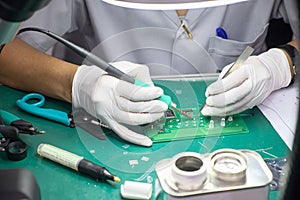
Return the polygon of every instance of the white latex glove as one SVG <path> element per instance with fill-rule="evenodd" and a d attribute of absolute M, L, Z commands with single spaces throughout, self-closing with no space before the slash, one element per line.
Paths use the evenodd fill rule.
<path fill-rule="evenodd" d="M 111 63 L 113 66 L 130 75 L 137 78 L 150 85 L 150 87 L 141 87 L 118 79 L 107 74 L 107 73 L 96 66 L 89 66 L 83 65 L 79 67 L 74 77 L 72 92 L 72 100 L 73 106 L 84 108 L 87 112 L 101 120 L 111 128 L 118 135 L 125 140 L 135 144 L 146 146 L 152 146 L 152 141 L 148 137 L 134 132 L 121 124 L 137 125 L 149 123 L 161 118 L 168 107 L 166 103 L 155 99 L 159 97 L 163 94 L 163 90 L 159 87 L 155 87 L 150 77 L 148 68 L 149 67 L 124 61 L 122 62 Z"/>
<path fill-rule="evenodd" d="M 206 104 L 202 110 L 202 115 L 213 116 L 223 116 L 235 114 L 251 108 L 261 103 L 275 90 L 288 86 L 291 80 L 291 75 L 289 63 L 287 58 L 283 51 L 274 47 L 268 51 L 257 56 L 250 56 L 242 66 L 222 80 L 220 78 L 206 89 Z M 223 76 L 232 64 L 226 66 L 219 77 Z"/>

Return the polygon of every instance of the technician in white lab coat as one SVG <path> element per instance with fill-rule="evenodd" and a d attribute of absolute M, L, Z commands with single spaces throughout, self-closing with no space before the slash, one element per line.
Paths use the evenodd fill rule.
<path fill-rule="evenodd" d="M 205 115 L 226 115 L 240 112 L 259 104 L 273 91 L 288 86 L 294 75 L 293 63 L 294 59 L 290 52 L 281 48 L 273 48 L 268 50 L 266 46 L 266 37 L 269 26 L 269 21 L 274 18 L 282 18 L 291 25 L 295 38 L 299 37 L 297 0 L 253 0 L 225 6 L 184 10 L 143 10 L 118 7 L 99 0 L 52 0 L 48 6 L 37 12 L 34 16 L 24 23 L 23 27 L 32 26 L 47 29 L 72 41 L 83 46 L 121 70 L 152 84 L 148 70 L 151 75 L 172 75 L 206 73 L 213 73 L 221 71 L 225 66 L 229 67 L 247 46 L 253 47 L 255 51 L 242 67 L 225 78 L 214 83 L 207 88 L 207 105 L 201 112 Z M 83 61 L 76 64 L 68 63 L 74 61 L 54 40 L 40 33 L 26 32 L 18 36 L 27 43 L 17 39 L 3 49 L 0 60 L 0 81 L 10 86 L 28 91 L 37 91 L 56 98 L 72 102 L 75 107 L 82 107 L 92 114 L 105 122 L 122 138 L 136 144 L 147 146 L 151 146 L 152 142 L 149 138 L 135 133 L 120 124 L 141 124 L 153 121 L 162 116 L 167 107 L 164 103 L 154 100 L 162 94 L 162 90 L 156 87 L 142 88 L 125 83 L 119 84 L 119 80 L 107 75 L 97 67 L 88 65 Z M 228 36 L 227 40 L 217 35 L 215 30 L 219 27 L 223 28 Z M 54 58 L 40 52 L 51 52 Z M 32 49 L 26 43 L 30 44 L 39 50 Z M 297 42 L 291 42 L 293 47 Z M 8 60 L 13 57 L 14 61 Z"/>

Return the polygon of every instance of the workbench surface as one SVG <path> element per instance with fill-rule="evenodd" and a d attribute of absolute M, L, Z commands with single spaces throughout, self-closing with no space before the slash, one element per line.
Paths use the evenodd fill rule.
<path fill-rule="evenodd" d="M 290 152 L 288 148 L 267 120 L 256 107 L 246 112 L 253 114 L 249 117 L 244 117 L 244 120 L 249 129 L 249 133 L 215 137 L 200 138 L 192 140 L 188 140 L 158 143 L 153 144 L 150 148 L 141 147 L 130 144 L 118 138 L 115 134 L 108 132 L 105 140 L 100 140 L 80 129 L 67 127 L 61 124 L 37 117 L 24 112 L 17 107 L 16 101 L 24 96 L 27 93 L 12 89 L 4 86 L 0 86 L 0 109 L 6 110 L 30 122 L 40 130 L 47 131 L 42 135 L 21 135 L 20 137 L 28 146 L 27 156 L 24 160 L 15 162 L 7 159 L 5 152 L 0 153 L 0 168 L 25 168 L 31 171 L 35 176 L 40 187 L 43 200 L 70 199 L 122 199 L 120 192 L 120 186 L 126 180 L 146 182 L 152 182 L 154 189 L 152 199 L 155 199 L 155 181 L 157 180 L 154 168 L 156 162 L 162 159 L 171 157 L 183 151 L 192 151 L 202 153 L 210 152 L 222 148 L 247 149 L 257 151 L 263 158 L 284 157 Z M 98 182 L 75 171 L 53 162 L 44 158 L 39 157 L 36 152 L 39 144 L 46 143 L 54 145 L 76 154 L 82 156 L 91 161 L 106 167 L 110 171 L 121 178 L 121 183 L 114 183 Z M 68 112 L 72 110 L 71 104 L 46 97 L 46 102 L 45 107 L 53 108 Z M 271 191 L 269 199 L 278 199 L 279 191 Z M 159 199 L 164 199 L 166 195 L 159 195 Z M 175 84 L 179 87 L 185 84 Z M 204 93 L 205 87 L 199 94 Z M 178 89 L 178 94 L 183 92 Z M 158 84 L 164 84 L 162 81 Z"/>

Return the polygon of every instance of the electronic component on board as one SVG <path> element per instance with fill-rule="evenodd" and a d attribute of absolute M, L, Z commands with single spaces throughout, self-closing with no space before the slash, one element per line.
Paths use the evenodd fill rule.
<path fill-rule="evenodd" d="M 196 117 L 192 120 L 182 115 L 175 110 L 167 110 L 165 113 L 165 121 L 159 123 L 160 126 L 158 128 L 155 123 L 150 127 L 145 127 L 144 133 L 154 142 L 163 142 L 176 140 L 191 139 L 202 137 L 215 136 L 221 135 L 223 136 L 228 135 L 246 133 L 250 133 L 244 121 L 241 116 L 237 115 L 225 117 L 210 117 L 201 115 Z M 187 108 L 182 110 L 186 113 L 192 116 L 196 116 L 194 114 L 199 108 Z"/>
<path fill-rule="evenodd" d="M 171 118 L 175 118 L 176 116 L 173 110 L 167 110 L 165 113 L 165 117 L 169 119 Z"/>

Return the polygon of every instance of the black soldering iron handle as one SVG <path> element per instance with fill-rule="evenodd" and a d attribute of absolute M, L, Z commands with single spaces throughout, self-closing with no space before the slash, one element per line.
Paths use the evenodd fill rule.
<path fill-rule="evenodd" d="M 102 60 L 102 59 L 95 55 L 89 52 L 86 52 L 87 54 L 85 58 L 92 63 L 99 67 L 105 71 L 110 75 L 115 77 L 121 80 L 134 84 L 135 82 L 134 78 L 121 71 L 117 68 L 116 68 L 110 64 Z M 102 67 L 103 65 L 103 69 Z"/>
<path fill-rule="evenodd" d="M 113 175 L 106 170 L 106 168 L 98 165 L 85 159 L 83 159 L 79 162 L 78 167 L 78 171 L 83 174 L 85 174 L 96 179 L 96 180 L 103 181 L 110 180 L 114 181 L 114 175 Z"/>
<path fill-rule="evenodd" d="M 117 78 L 124 81 L 134 84 L 135 82 L 134 78 L 121 71 L 110 64 L 106 62 L 97 56 L 88 51 L 81 47 L 47 30 L 41 29 L 42 28 L 31 27 L 27 27 L 22 29 L 16 34 L 19 34 L 28 31 L 34 31 L 42 33 L 47 35 L 55 39 L 69 48 L 83 58 L 89 61 L 93 64 L 97 66 L 108 73 L 108 74 Z"/>

